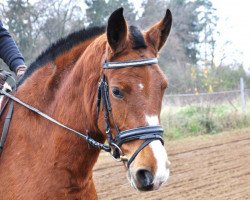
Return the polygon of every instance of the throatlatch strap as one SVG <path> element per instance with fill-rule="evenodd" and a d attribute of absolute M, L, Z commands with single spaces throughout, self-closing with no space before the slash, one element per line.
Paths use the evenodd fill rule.
<path fill-rule="evenodd" d="M 14 105 L 14 103 L 12 100 L 8 111 L 8 112 L 6 116 L 4 125 L 1 137 L 0 144 L 0 153 L 1 155 L 4 145 L 7 135 L 9 129 L 10 123 L 12 117 Z"/>

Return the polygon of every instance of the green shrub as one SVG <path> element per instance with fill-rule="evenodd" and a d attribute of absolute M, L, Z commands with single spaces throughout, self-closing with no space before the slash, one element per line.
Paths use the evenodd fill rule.
<path fill-rule="evenodd" d="M 220 105 L 210 105 L 202 106 L 196 105 L 181 107 L 177 107 L 167 108 L 163 109 L 161 116 L 161 122 L 164 128 L 165 132 L 165 136 L 169 139 L 173 139 L 195 135 L 204 134 L 214 134 L 224 130 L 229 130 L 238 128 L 242 128 L 250 125 L 250 113 L 243 114 L 239 111 L 240 109 L 240 105 L 236 108 L 226 104 L 222 104 Z"/>

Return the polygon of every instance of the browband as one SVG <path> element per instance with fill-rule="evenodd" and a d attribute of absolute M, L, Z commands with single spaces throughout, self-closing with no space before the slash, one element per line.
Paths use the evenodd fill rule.
<path fill-rule="evenodd" d="M 103 65 L 103 68 L 106 69 L 111 69 L 124 68 L 129 67 L 140 66 L 156 64 L 158 63 L 158 58 L 148 58 L 144 59 L 138 60 L 133 60 L 117 62 L 109 62 L 106 60 Z"/>

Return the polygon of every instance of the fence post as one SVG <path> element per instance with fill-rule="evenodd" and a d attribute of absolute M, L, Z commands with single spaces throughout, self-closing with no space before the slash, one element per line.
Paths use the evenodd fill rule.
<path fill-rule="evenodd" d="M 245 115 L 246 109 L 245 94 L 244 91 L 245 93 L 244 86 L 244 80 L 242 76 L 240 79 L 240 84 L 241 98 L 242 107 L 242 111 Z"/>

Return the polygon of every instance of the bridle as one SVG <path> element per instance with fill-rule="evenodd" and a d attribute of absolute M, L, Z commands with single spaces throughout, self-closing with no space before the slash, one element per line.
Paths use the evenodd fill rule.
<path fill-rule="evenodd" d="M 103 110 L 104 114 L 105 126 L 107 136 L 107 140 L 109 145 L 113 151 L 112 150 L 112 155 L 115 159 L 119 159 L 123 161 L 127 161 L 127 167 L 129 168 L 130 165 L 143 148 L 144 148 L 154 140 L 160 140 L 163 146 L 164 142 L 163 137 L 163 129 L 160 125 L 154 126 L 147 126 L 141 127 L 120 131 L 116 124 L 113 116 L 111 103 L 109 97 L 109 91 L 107 78 L 105 74 L 105 70 L 112 69 L 117 69 L 129 67 L 141 67 L 150 66 L 158 63 L 158 58 L 150 58 L 135 60 L 124 61 L 118 62 L 108 62 L 106 55 L 105 61 L 103 65 L 103 72 L 101 80 L 98 87 L 97 110 L 97 123 L 100 109 L 101 101 L 102 101 Z M 128 160 L 122 151 L 121 148 L 122 144 L 135 140 L 145 140 Z M 110 122 L 112 120 L 117 134 L 114 139 L 113 136 L 112 137 Z"/>
<path fill-rule="evenodd" d="M 107 78 L 105 74 L 105 70 L 112 69 L 116 69 L 128 67 L 145 67 L 145 65 L 150 65 L 159 63 L 157 58 L 149 58 L 145 59 L 133 60 L 118 62 L 108 62 L 106 55 L 105 61 L 103 65 L 103 73 L 100 81 L 98 86 L 97 103 L 97 127 L 98 125 L 98 118 L 102 101 L 102 106 L 104 115 L 105 127 L 107 138 L 108 144 L 104 144 L 100 143 L 89 136 L 73 129 L 54 119 L 46 114 L 26 103 L 14 96 L 3 90 L 0 90 L 1 94 L 6 96 L 13 101 L 14 101 L 34 112 L 53 123 L 54 123 L 67 130 L 86 140 L 88 144 L 94 147 L 105 151 L 110 153 L 116 160 L 127 162 L 128 169 L 130 165 L 143 148 L 145 148 L 151 142 L 155 140 L 160 140 L 162 144 L 164 144 L 163 137 L 163 128 L 160 126 L 147 126 L 141 127 L 120 131 L 116 124 L 113 116 L 112 109 L 109 97 L 109 91 Z M 145 140 L 128 160 L 122 151 L 121 147 L 123 144 L 135 140 Z M 0 151 L 2 149 L 8 132 L 8 128 L 3 131 L 1 141 L 0 139 L 1 145 Z M 116 137 L 113 138 L 111 130 L 110 122 L 112 119 L 116 132 L 117 132 Z M 9 122 L 7 122 L 8 126 L 9 126 Z M 13 105 L 12 108 L 13 111 Z"/>

